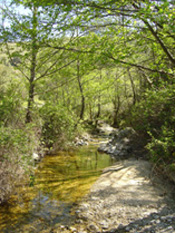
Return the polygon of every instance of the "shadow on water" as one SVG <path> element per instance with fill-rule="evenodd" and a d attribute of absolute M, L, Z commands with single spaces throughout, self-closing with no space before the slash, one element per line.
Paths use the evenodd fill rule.
<path fill-rule="evenodd" d="M 44 229 L 55 226 L 57 224 L 70 225 L 72 220 L 74 220 L 74 216 L 71 212 L 72 207 L 88 192 L 91 186 L 96 180 L 104 168 L 112 164 L 112 161 L 108 154 L 98 154 L 96 146 L 85 146 L 73 152 L 61 152 L 54 156 L 46 156 L 37 169 L 33 178 L 32 188 L 23 184 L 18 187 L 18 195 L 11 196 L 10 202 L 0 207 L 0 232 L 40 232 Z"/>

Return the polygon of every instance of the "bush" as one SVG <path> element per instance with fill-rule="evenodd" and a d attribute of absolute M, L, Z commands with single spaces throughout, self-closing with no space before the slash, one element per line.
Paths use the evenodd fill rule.
<path fill-rule="evenodd" d="M 145 98 L 136 105 L 132 111 L 131 123 L 136 130 L 145 135 L 149 137 L 149 141 L 146 147 L 150 151 L 153 161 L 157 161 L 161 159 L 168 164 L 173 162 L 175 159 L 175 107 L 174 103 L 175 99 L 175 85 L 167 85 L 166 87 L 162 86 L 159 90 L 150 90 L 145 93 Z"/>
<path fill-rule="evenodd" d="M 162 126 L 162 128 L 160 132 L 160 136 L 156 138 L 150 132 L 151 140 L 147 145 L 147 150 L 148 148 L 152 155 L 152 159 L 155 161 L 159 160 L 161 158 L 167 162 L 170 163 L 175 159 L 175 131 L 172 129 L 167 128 L 166 126 Z"/>
<path fill-rule="evenodd" d="M 40 110 L 41 117 L 43 120 L 42 135 L 42 139 L 47 148 L 65 147 L 64 146 L 66 142 L 71 140 L 74 134 L 75 128 L 75 118 L 68 111 L 66 107 L 57 105 L 54 106 L 50 103 L 46 103 Z"/>
<path fill-rule="evenodd" d="M 32 127 L 28 125 L 27 127 L 23 128 L 14 128 L 2 126 L 0 128 L 0 167 L 1 165 L 0 174 L 0 203 L 8 199 L 10 195 L 14 192 L 15 185 L 20 182 L 20 180 L 24 178 L 25 174 L 29 174 L 31 171 L 33 165 L 33 161 L 32 156 L 34 149 L 36 146 L 36 138 L 33 133 Z"/>

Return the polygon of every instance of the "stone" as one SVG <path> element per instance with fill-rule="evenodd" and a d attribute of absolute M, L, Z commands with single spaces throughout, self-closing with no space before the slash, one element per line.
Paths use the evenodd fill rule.
<path fill-rule="evenodd" d="M 81 209 L 78 211 L 88 211 L 89 207 L 89 204 L 85 203 L 81 204 L 81 205 L 79 209 Z"/>
<path fill-rule="evenodd" d="M 130 231 L 130 227 L 126 227 L 125 229 L 126 231 Z"/>
<path fill-rule="evenodd" d="M 161 219 L 162 221 L 166 221 L 167 217 L 165 216 L 161 216 Z"/>
<path fill-rule="evenodd" d="M 76 210 L 75 212 L 77 215 L 81 213 L 81 210 Z"/>
<path fill-rule="evenodd" d="M 169 218 L 168 217 L 167 222 L 171 222 L 170 223 L 173 221 L 171 220 L 173 219 Z"/>
<path fill-rule="evenodd" d="M 125 227 L 121 224 L 119 224 L 118 229 L 120 230 L 124 228 Z"/>
<path fill-rule="evenodd" d="M 96 232 L 100 231 L 99 227 L 93 223 L 92 223 L 88 226 L 88 230 L 91 232 Z"/>
<path fill-rule="evenodd" d="M 72 233 L 76 233 L 77 231 L 78 230 L 74 227 L 71 227 L 69 228 Z"/>
<path fill-rule="evenodd" d="M 89 145 L 88 141 L 90 141 L 90 136 L 87 134 L 86 134 L 79 136 L 75 137 L 74 142 L 74 143 L 76 146 L 80 146 Z"/>
<path fill-rule="evenodd" d="M 174 230 L 172 226 L 169 226 L 165 229 L 168 230 Z"/>
<path fill-rule="evenodd" d="M 113 136 L 113 137 L 108 143 L 100 145 L 100 146 L 98 149 L 98 151 L 107 153 L 113 155 L 114 155 L 115 158 L 126 158 L 130 157 L 133 150 L 133 141 L 136 137 L 136 132 L 130 127 L 125 128 L 125 129 L 118 131 L 118 133 Z"/>
<path fill-rule="evenodd" d="M 40 160 L 40 156 L 36 153 L 35 152 L 32 154 L 32 158 L 35 160 L 33 161 L 39 161 Z"/>
<path fill-rule="evenodd" d="M 101 222 L 100 221 L 100 225 L 101 225 L 103 229 L 107 229 L 109 226 L 107 222 L 105 221 Z"/>
<path fill-rule="evenodd" d="M 83 220 L 81 219 L 77 219 L 75 222 L 79 224 L 82 224 L 83 222 Z"/>

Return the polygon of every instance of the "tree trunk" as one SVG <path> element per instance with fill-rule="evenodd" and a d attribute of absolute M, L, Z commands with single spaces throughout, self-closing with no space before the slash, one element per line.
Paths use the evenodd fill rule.
<path fill-rule="evenodd" d="M 136 102 L 137 98 L 136 100 L 137 97 L 135 89 L 135 86 L 134 81 L 131 75 L 129 68 L 127 68 L 130 81 L 133 94 L 133 105 L 137 104 L 136 103 Z"/>
<path fill-rule="evenodd" d="M 100 90 L 98 96 L 98 100 L 97 109 L 98 107 L 97 113 L 95 119 L 95 129 L 97 127 L 99 118 L 101 113 L 101 95 Z M 102 78 L 102 71 L 100 70 L 99 82 L 99 86 L 100 85 Z"/>
<path fill-rule="evenodd" d="M 115 92 L 114 99 L 112 101 L 114 107 L 113 118 L 113 124 L 111 124 L 115 127 L 118 127 L 119 125 L 119 123 L 118 116 L 121 104 L 119 90 L 119 89 L 117 82 L 115 88 Z"/>
<path fill-rule="evenodd" d="M 113 102 L 114 106 L 114 110 L 113 121 L 113 125 L 114 127 L 118 127 L 119 126 L 118 115 L 120 107 L 120 98 L 118 95 Z"/>
<path fill-rule="evenodd" d="M 100 101 L 100 97 L 99 95 L 98 102 L 98 106 L 97 104 L 98 110 L 96 116 L 95 125 L 95 129 L 97 127 L 99 118 L 101 113 L 101 106 Z"/>
<path fill-rule="evenodd" d="M 26 117 L 26 123 L 30 123 L 32 120 L 32 107 L 34 100 L 34 85 L 32 80 L 30 80 L 29 92 L 28 103 Z"/>
<path fill-rule="evenodd" d="M 82 120 L 84 116 L 85 104 L 85 99 L 83 91 L 83 89 L 80 78 L 80 67 L 79 60 L 78 58 L 77 65 L 77 77 L 79 88 L 81 95 L 81 105 L 80 116 L 79 116 L 81 120 Z"/>
<path fill-rule="evenodd" d="M 89 104 L 89 116 L 91 123 L 93 120 L 92 107 L 90 102 Z"/>
<path fill-rule="evenodd" d="M 37 8 L 35 7 L 33 7 L 33 18 L 32 23 L 33 27 L 32 42 L 31 60 L 30 76 L 29 83 L 29 90 L 28 103 L 26 117 L 26 123 L 30 123 L 32 120 L 32 109 L 34 100 L 34 96 L 35 84 L 34 84 L 36 73 L 36 67 L 37 49 L 37 30 L 36 32 L 37 24 Z"/>

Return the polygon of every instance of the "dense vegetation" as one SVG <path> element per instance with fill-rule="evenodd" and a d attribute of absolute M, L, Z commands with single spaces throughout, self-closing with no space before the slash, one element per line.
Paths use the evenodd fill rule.
<path fill-rule="evenodd" d="M 175 61 L 175 52 L 174 48 L 175 38 L 175 4 L 173 0 L 151 1 L 146 0 L 142 1 L 121 0 L 117 1 L 97 0 L 92 1 L 70 0 L 66 1 L 56 0 L 38 0 L 26 1 L 14 0 L 12 5 L 4 4 L 1 8 L 2 17 L 1 21 L 0 85 L 0 161 L 1 166 L 0 177 L 0 197 L 2 202 L 11 193 L 12 187 L 25 173 L 30 174 L 33 163 L 32 154 L 42 149 L 49 148 L 59 148 L 64 147 L 73 139 L 75 135 L 81 132 L 89 125 L 94 128 L 101 119 L 116 127 L 124 127 L 129 125 L 136 129 L 146 142 L 151 157 L 155 162 L 164 164 L 171 169 L 175 169 L 175 85 L 174 81 Z"/>

